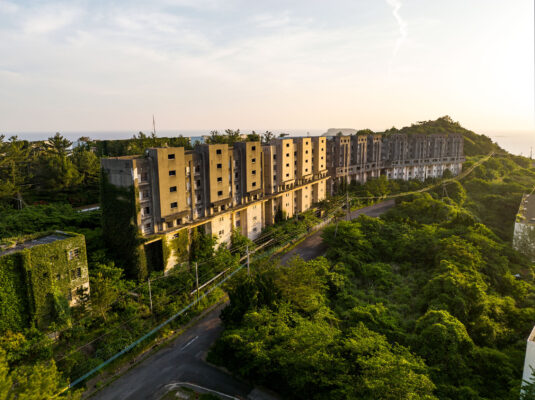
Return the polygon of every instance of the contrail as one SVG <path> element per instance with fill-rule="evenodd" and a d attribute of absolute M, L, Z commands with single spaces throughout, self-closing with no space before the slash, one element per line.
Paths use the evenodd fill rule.
<path fill-rule="evenodd" d="M 405 40 L 407 36 L 407 24 L 400 15 L 399 11 L 402 5 L 401 0 L 386 0 L 388 4 L 392 9 L 392 13 L 398 24 L 399 28 L 399 36 L 396 41 L 396 45 L 393 52 L 392 56 L 391 65 L 394 58 L 398 52 L 402 44 Z"/>

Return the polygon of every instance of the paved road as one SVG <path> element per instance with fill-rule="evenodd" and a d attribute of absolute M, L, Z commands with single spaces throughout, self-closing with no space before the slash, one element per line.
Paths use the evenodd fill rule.
<path fill-rule="evenodd" d="M 274 397 L 263 391 L 237 379 L 222 371 L 204 362 L 203 359 L 210 347 L 223 331 L 223 327 L 218 315 L 226 304 L 217 307 L 206 315 L 197 323 L 176 339 L 169 347 L 165 347 L 119 378 L 110 385 L 95 394 L 92 398 L 106 400 L 119 399 L 123 400 L 134 399 L 157 399 L 165 393 L 165 386 L 177 382 L 189 382 L 218 392 L 245 399 L 273 399 Z M 322 255 L 326 249 L 321 240 L 321 231 L 318 231 L 281 258 L 283 263 L 298 254 L 306 260 Z M 395 201 L 391 200 L 355 211 L 350 214 L 350 220 L 361 214 L 377 217 L 392 207 Z"/>
<path fill-rule="evenodd" d="M 180 336 L 168 347 L 164 348 L 116 380 L 111 385 L 96 393 L 92 398 L 105 400 L 118 399 L 155 399 L 163 394 L 165 386 L 174 382 L 191 382 L 209 389 L 244 399 L 253 391 L 253 387 L 206 363 L 202 359 L 212 344 L 221 333 L 223 329 L 219 315 L 225 304 L 215 308 L 204 317 L 195 325 Z"/>
<path fill-rule="evenodd" d="M 319 230 L 280 258 L 280 263 L 285 264 L 292 258 L 298 255 L 306 261 L 310 260 L 322 255 L 326 252 L 327 247 L 323 242 L 321 237 L 323 230 Z M 346 215 L 345 219 L 353 219 L 363 214 L 373 217 L 377 217 L 387 211 L 395 205 L 395 200 L 388 200 L 383 202 L 356 210 L 350 213 L 349 218 Z"/>

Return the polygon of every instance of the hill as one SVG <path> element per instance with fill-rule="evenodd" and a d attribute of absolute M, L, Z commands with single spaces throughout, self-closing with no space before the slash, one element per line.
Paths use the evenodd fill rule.
<path fill-rule="evenodd" d="M 420 121 L 408 127 L 404 127 L 400 129 L 394 127 L 385 131 L 384 134 L 394 133 L 415 134 L 448 134 L 455 133 L 462 134 L 464 138 L 464 152 L 466 156 L 471 156 L 487 154 L 492 151 L 503 152 L 499 145 L 493 142 L 488 136 L 476 133 L 461 126 L 459 122 L 455 122 L 448 116 L 444 116 L 432 121 Z"/>

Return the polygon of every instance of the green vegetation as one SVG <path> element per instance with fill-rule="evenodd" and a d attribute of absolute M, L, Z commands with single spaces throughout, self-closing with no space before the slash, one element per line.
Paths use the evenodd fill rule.
<path fill-rule="evenodd" d="M 397 207 L 378 219 L 363 216 L 351 222 L 342 221 L 324 230 L 324 240 L 329 248 L 326 257 L 307 262 L 295 258 L 287 267 L 259 264 L 253 277 L 242 276 L 229 289 L 230 305 L 223 312 L 225 331 L 210 355 L 211 360 L 254 382 L 268 386 L 286 396 L 305 399 L 479 399 L 518 399 L 526 336 L 532 329 L 535 313 L 533 266 L 525 257 L 511 248 L 512 229 L 521 194 L 535 185 L 535 173 L 524 160 L 516 157 L 498 156 L 481 165 L 466 180 L 436 187 L 432 191 L 399 199 Z M 355 186 L 349 190 L 385 195 L 402 189 L 417 189 L 426 183 L 376 182 Z M 522 279 L 513 277 L 520 272 Z"/>
<path fill-rule="evenodd" d="M 144 253 L 143 242 L 136 220 L 137 216 L 136 191 L 134 187 L 124 188 L 109 184 L 107 174 L 102 170 L 101 187 L 102 234 L 107 251 L 111 258 L 117 262 L 125 271 L 128 278 L 136 278 L 140 280 L 145 280 L 148 274 L 146 257 Z"/>
<path fill-rule="evenodd" d="M 75 234 L 69 234 L 72 236 L 46 244 L 39 245 L 0 257 L 0 278 L 4 284 L 0 287 L 0 334 L 10 330 L 19 331 L 29 327 L 30 322 L 42 329 L 50 328 L 51 323 L 63 323 L 68 319 L 69 309 L 67 299 L 71 288 L 82 285 L 87 265 L 84 236 Z M 79 250 L 77 258 L 69 260 L 66 253 L 74 248 Z M 79 278 L 76 273 L 77 268 L 81 270 Z"/>
<path fill-rule="evenodd" d="M 102 157 L 113 157 L 129 155 L 140 155 L 144 154 L 145 150 L 152 147 L 184 147 L 187 149 L 192 149 L 190 139 L 181 135 L 174 137 L 165 137 L 159 138 L 154 133 L 147 135 L 140 131 L 137 136 L 135 134 L 131 139 L 119 140 L 101 140 L 93 142 L 89 142 L 91 146 L 94 146 L 97 154 Z"/>
<path fill-rule="evenodd" d="M 0 189 L 0 200 L 4 202 L 10 202 L 20 207 L 23 203 L 60 202 L 68 202 L 72 204 L 88 204 L 98 202 L 98 192 L 99 159 L 87 146 L 76 147 L 70 155 L 67 150 L 72 143 L 58 133 L 46 141 L 40 142 L 31 142 L 18 140 L 15 136 L 6 141 L 4 136 L 0 135 Z"/>

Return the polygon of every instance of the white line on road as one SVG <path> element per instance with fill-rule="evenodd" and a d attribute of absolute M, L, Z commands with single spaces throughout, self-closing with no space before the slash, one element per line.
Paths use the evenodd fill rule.
<path fill-rule="evenodd" d="M 195 336 L 195 337 L 186 343 L 180 350 L 181 351 L 188 347 L 190 345 L 196 340 L 197 340 L 199 336 Z"/>

